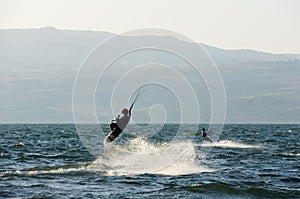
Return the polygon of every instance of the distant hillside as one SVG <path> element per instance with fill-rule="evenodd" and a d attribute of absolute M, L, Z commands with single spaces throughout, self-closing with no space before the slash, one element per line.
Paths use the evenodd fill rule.
<path fill-rule="evenodd" d="M 51 67 L 52 68 L 71 69 L 71 68 L 75 69 L 84 59 L 92 48 L 96 46 L 100 42 L 112 35 L 111 33 L 105 32 L 82 31 L 64 30 L 60 30 L 48 27 L 50 28 L 32 29 L 20 29 L 0 30 L 0 68 L 24 68 L 25 67 L 39 69 Z"/>
<path fill-rule="evenodd" d="M 20 68 L 24 69 L 24 67 L 34 69 L 50 68 L 63 69 L 76 69 L 92 49 L 103 40 L 113 35 L 113 33 L 105 32 L 85 31 L 61 30 L 49 27 L 38 29 L 16 29 L 0 30 L 0 69 L 16 69 Z M 225 65 L 255 62 L 267 62 L 288 61 L 300 58 L 300 55 L 273 54 L 264 52 L 260 52 L 252 50 L 226 50 L 202 44 L 206 49 L 217 64 Z"/>
<path fill-rule="evenodd" d="M 300 59 L 300 55 L 298 54 L 274 54 L 265 52 L 261 52 L 253 50 L 246 49 L 238 50 L 226 50 L 202 44 L 212 57 L 216 63 L 227 65 L 228 64 L 254 63 L 252 62 L 276 62 L 281 61 L 286 62 L 295 60 Z"/>

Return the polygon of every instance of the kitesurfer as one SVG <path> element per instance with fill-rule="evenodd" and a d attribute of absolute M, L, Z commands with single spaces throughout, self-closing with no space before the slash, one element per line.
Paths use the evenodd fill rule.
<path fill-rule="evenodd" d="M 204 139 L 204 140 L 209 141 L 212 143 L 214 142 L 207 136 L 210 132 L 207 133 L 204 127 L 202 130 L 202 135 Z"/>
<path fill-rule="evenodd" d="M 110 128 L 112 132 L 110 134 L 107 138 L 108 143 L 109 142 L 112 142 L 126 127 L 130 120 L 131 116 L 131 112 L 133 105 L 133 103 L 128 111 L 127 107 L 121 110 L 121 116 L 119 113 L 118 117 L 116 117 L 114 121 L 113 119 L 110 125 Z"/>
<path fill-rule="evenodd" d="M 111 131 L 107 137 L 105 138 L 106 142 L 112 142 L 115 138 L 119 136 L 121 132 L 125 129 L 130 120 L 132 114 L 131 111 L 137 99 L 142 92 L 141 90 L 140 90 L 130 107 L 129 110 L 127 108 L 123 108 L 121 111 L 121 116 L 119 113 L 118 117 L 115 118 L 115 120 L 112 120 L 110 126 Z"/>

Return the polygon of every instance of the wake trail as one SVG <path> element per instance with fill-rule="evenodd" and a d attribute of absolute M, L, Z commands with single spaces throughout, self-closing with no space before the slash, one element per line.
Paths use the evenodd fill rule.
<path fill-rule="evenodd" d="M 236 142 L 229 140 L 224 140 L 220 141 L 211 143 L 206 142 L 201 144 L 197 144 L 197 146 L 206 147 L 215 147 L 232 148 L 249 149 L 258 148 L 264 148 L 264 146 L 260 145 L 253 145 L 237 142 Z"/>

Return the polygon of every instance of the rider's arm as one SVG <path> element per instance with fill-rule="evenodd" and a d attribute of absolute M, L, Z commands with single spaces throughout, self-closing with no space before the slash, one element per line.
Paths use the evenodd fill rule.
<path fill-rule="evenodd" d="M 115 120 L 118 124 L 120 120 L 120 115 L 117 116 L 119 117 L 115 117 L 117 118 Z"/>

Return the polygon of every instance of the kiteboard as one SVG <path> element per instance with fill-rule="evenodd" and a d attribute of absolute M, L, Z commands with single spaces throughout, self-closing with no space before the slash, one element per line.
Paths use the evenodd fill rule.
<path fill-rule="evenodd" d="M 111 143 L 113 141 L 121 134 L 122 131 L 123 130 L 118 127 L 116 128 L 112 131 L 106 136 L 105 140 L 107 143 Z"/>

